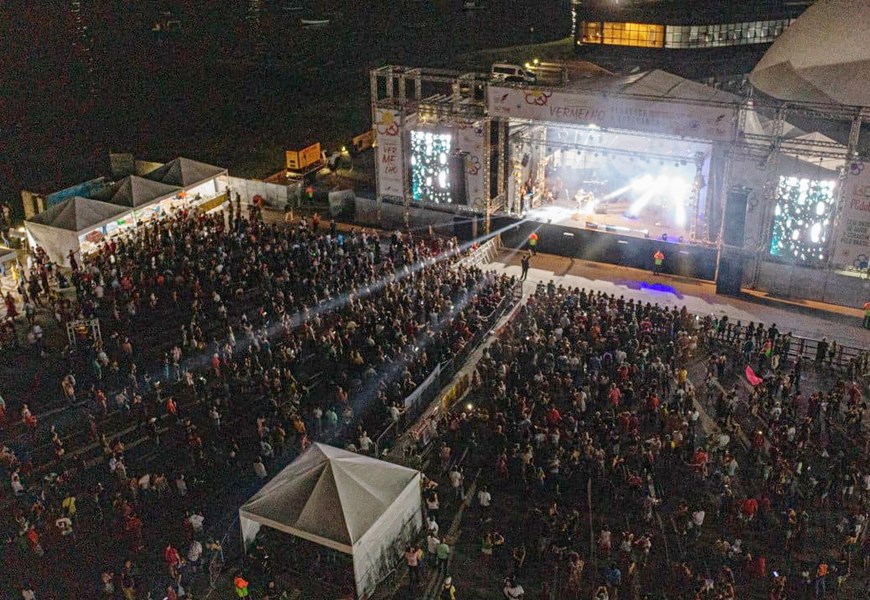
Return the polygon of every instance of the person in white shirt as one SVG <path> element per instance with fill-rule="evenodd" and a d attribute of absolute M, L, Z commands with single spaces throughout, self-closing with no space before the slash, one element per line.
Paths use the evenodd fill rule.
<path fill-rule="evenodd" d="M 262 458 L 258 457 L 253 466 L 255 474 L 258 478 L 263 479 L 267 477 L 267 472 L 263 462 Z"/>
<path fill-rule="evenodd" d="M 449 476 L 450 484 L 454 491 L 455 500 L 463 501 L 465 499 L 464 486 L 464 478 L 460 468 L 455 464 L 451 470 L 450 469 Z"/>
<path fill-rule="evenodd" d="M 427 531 L 432 535 L 437 536 L 439 531 L 439 526 L 435 518 L 431 516 L 427 518 Z"/>
<path fill-rule="evenodd" d="M 192 529 L 194 533 L 201 533 L 203 529 L 204 520 L 204 516 L 198 511 L 194 511 L 189 517 L 189 521 L 191 525 Z"/>
<path fill-rule="evenodd" d="M 373 443 L 371 439 L 367 434 L 367 432 L 363 431 L 359 438 L 359 446 L 360 450 L 364 453 L 369 453 L 370 450 Z"/>
<path fill-rule="evenodd" d="M 492 500 L 492 496 L 488 490 L 487 486 L 483 485 L 478 493 L 478 502 L 482 512 L 486 518 L 489 514 Z"/>
<path fill-rule="evenodd" d="M 427 548 L 428 556 L 430 564 L 434 566 L 436 563 L 437 556 L 436 554 L 437 548 L 440 543 L 439 538 L 435 534 L 430 532 L 427 537 Z"/>
<path fill-rule="evenodd" d="M 504 597 L 509 600 L 519 600 L 524 597 L 524 589 L 516 581 L 514 577 L 508 577 L 505 581 L 503 591 Z"/>
<path fill-rule="evenodd" d="M 190 568 L 193 573 L 195 573 L 199 571 L 201 556 L 202 558 L 203 550 L 202 544 L 198 540 L 194 539 L 189 548 L 187 556 Z"/>

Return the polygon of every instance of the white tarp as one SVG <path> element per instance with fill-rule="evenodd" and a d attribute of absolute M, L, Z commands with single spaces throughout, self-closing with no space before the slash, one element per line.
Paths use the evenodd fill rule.
<path fill-rule="evenodd" d="M 423 526 L 418 471 L 318 443 L 316 443 L 279 473 L 239 509 L 243 542 L 246 548 L 253 542 L 262 524 L 266 526 L 351 555 L 353 560 L 357 595 L 363 597 L 371 593 L 377 583 L 388 573 L 400 556 L 400 550 Z"/>
<path fill-rule="evenodd" d="M 870 0 L 819 0 L 811 6 L 775 41 L 755 67 L 750 76 L 750 83 L 764 93 L 779 99 L 802 102 L 834 103 L 852 106 L 870 106 L 870 44 L 866 24 L 870 22 Z"/>
<path fill-rule="evenodd" d="M 524 119 L 541 122 L 558 122 L 579 125 L 595 125 L 602 128 L 631 130 L 710 141 L 732 141 L 736 133 L 738 105 L 723 105 L 698 103 L 676 99 L 660 99 L 593 91 L 543 89 L 489 86 L 487 92 L 488 114 L 493 117 Z"/>

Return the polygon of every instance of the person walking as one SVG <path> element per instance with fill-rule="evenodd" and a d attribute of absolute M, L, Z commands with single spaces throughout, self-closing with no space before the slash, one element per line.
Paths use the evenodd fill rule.
<path fill-rule="evenodd" d="M 665 256 L 661 249 L 657 249 L 653 256 L 654 261 L 654 265 L 653 274 L 656 275 L 660 274 Z"/>
<path fill-rule="evenodd" d="M 525 281 L 527 277 L 529 269 L 530 263 L 530 253 L 527 252 L 521 259 L 521 269 L 522 267 L 521 281 Z"/>

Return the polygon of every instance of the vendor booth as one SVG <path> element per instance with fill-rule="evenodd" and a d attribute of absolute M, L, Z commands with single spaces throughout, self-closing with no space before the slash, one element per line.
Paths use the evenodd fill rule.
<path fill-rule="evenodd" d="M 148 220 L 160 214 L 164 202 L 171 202 L 181 190 L 179 187 L 135 176 L 128 176 L 115 183 L 107 185 L 93 191 L 89 196 L 93 199 L 117 205 L 130 210 L 135 222 Z"/>
<path fill-rule="evenodd" d="M 418 471 L 314 442 L 311 447 L 277 475 L 239 509 L 243 543 L 246 549 L 252 546 L 262 526 L 288 534 L 326 552 L 332 551 L 332 559 L 342 571 L 340 557 L 345 557 L 347 572 L 354 573 L 345 583 L 354 590 L 341 589 L 343 593 L 354 591 L 358 599 L 369 598 L 377 585 L 395 566 L 405 545 L 413 540 L 422 527 L 420 476 Z M 284 556 L 289 561 L 296 550 L 289 552 L 275 552 L 273 556 Z"/>
<path fill-rule="evenodd" d="M 175 207 L 198 208 L 207 212 L 216 208 L 223 203 L 222 195 L 226 189 L 227 169 L 179 157 L 145 174 L 145 179 L 182 189 L 171 198 L 162 201 L 163 208 Z"/>
<path fill-rule="evenodd" d="M 130 209 L 99 201 L 76 196 L 67 199 L 26 221 L 25 226 L 31 247 L 40 246 L 46 251 L 51 260 L 61 265 L 68 266 L 68 255 L 71 249 L 74 253 L 87 253 L 89 249 L 93 249 L 108 235 L 131 220 Z"/>

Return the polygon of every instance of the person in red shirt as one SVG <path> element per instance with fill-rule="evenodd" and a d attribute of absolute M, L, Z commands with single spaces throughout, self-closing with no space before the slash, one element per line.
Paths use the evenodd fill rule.
<path fill-rule="evenodd" d="M 618 388 L 615 383 L 611 384 L 611 388 L 609 392 L 609 400 L 611 404 L 614 408 L 618 408 L 620 404 L 622 392 Z"/>
<path fill-rule="evenodd" d="M 180 564 L 180 557 L 178 551 L 170 544 L 168 544 L 164 552 L 164 559 L 168 567 L 170 576 L 174 579 L 177 579 L 178 573 L 178 568 Z"/>
<path fill-rule="evenodd" d="M 658 409 L 660 405 L 660 401 L 657 395 L 651 392 L 647 397 L 645 402 L 646 408 L 648 412 L 648 417 L 651 422 L 654 422 L 657 414 Z"/>
<path fill-rule="evenodd" d="M 744 517 L 747 522 L 751 522 L 758 510 L 758 501 L 751 497 L 749 497 L 742 502 L 741 511 Z"/>
<path fill-rule="evenodd" d="M 702 449 L 698 449 L 695 454 L 693 458 L 693 463 L 691 466 L 705 479 L 707 475 L 707 470 L 708 456 L 706 452 Z"/>
<path fill-rule="evenodd" d="M 546 414 L 547 423 L 550 427 L 554 427 L 558 425 L 561 420 L 561 416 L 559 410 L 552 404 Z"/>

